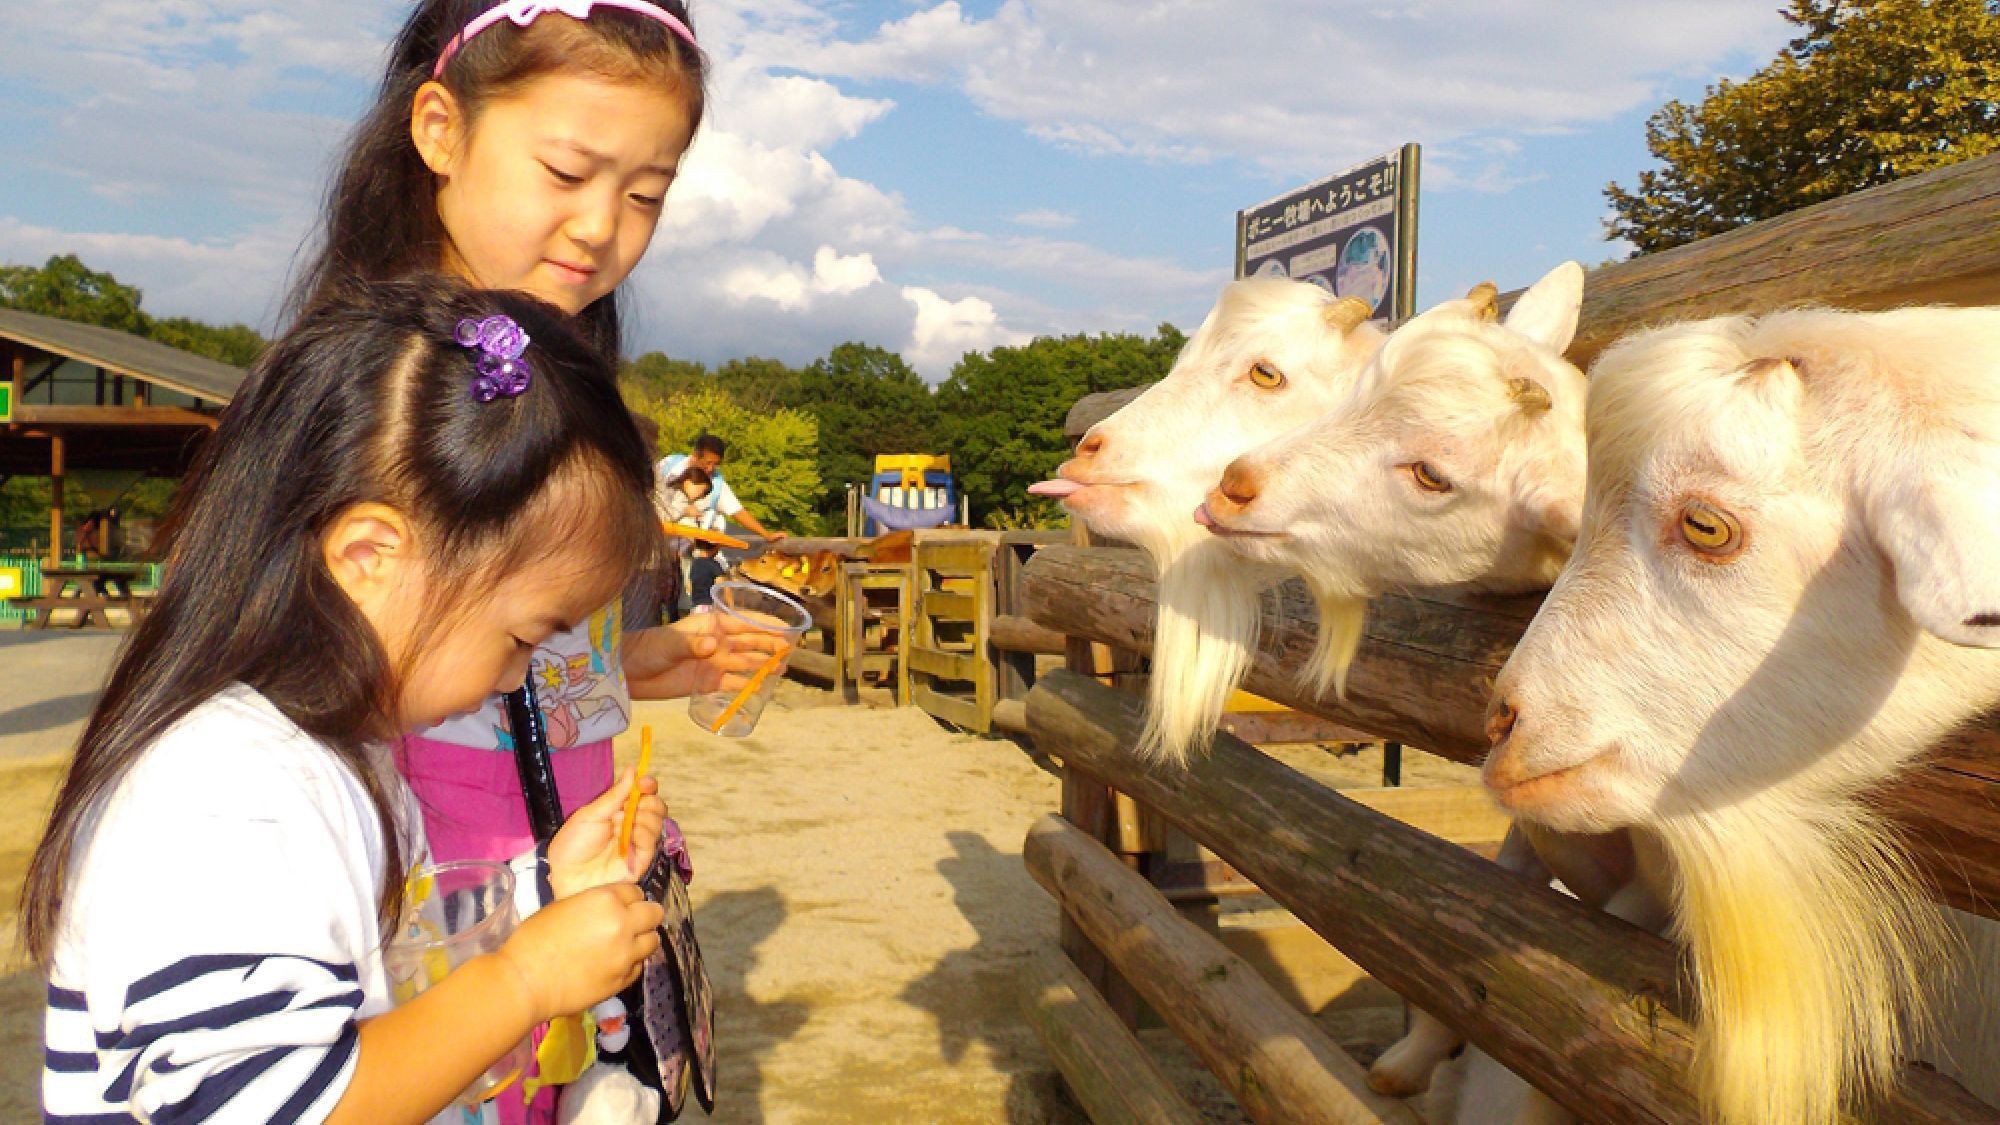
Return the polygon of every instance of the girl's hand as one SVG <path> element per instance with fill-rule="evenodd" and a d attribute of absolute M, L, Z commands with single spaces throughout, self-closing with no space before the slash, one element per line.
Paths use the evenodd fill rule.
<path fill-rule="evenodd" d="M 571 815 L 547 846 L 551 888 L 559 900 L 599 885 L 632 882 L 645 872 L 657 848 L 668 809 L 663 800 L 657 796 L 658 783 L 652 776 L 638 779 L 641 796 L 636 813 L 629 855 L 620 856 L 618 837 L 622 827 L 624 805 L 632 786 L 636 766 L 622 772 L 607 791 Z"/>
<path fill-rule="evenodd" d="M 621 655 L 630 693 L 634 698 L 667 699 L 708 692 L 737 690 L 774 653 L 786 646 L 783 638 L 721 613 L 711 612 L 693 615 L 669 626 L 644 629 L 626 634 Z"/>
<path fill-rule="evenodd" d="M 517 973 L 537 1023 L 584 1010 L 623 990 L 637 978 L 646 959 L 660 947 L 657 929 L 664 921 L 664 910 L 648 900 L 630 883 L 593 888 L 548 905 L 524 920 L 496 954 Z"/>

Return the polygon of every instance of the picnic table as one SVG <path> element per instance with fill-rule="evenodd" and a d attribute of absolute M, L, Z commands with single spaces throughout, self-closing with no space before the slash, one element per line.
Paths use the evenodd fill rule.
<path fill-rule="evenodd" d="M 135 594 L 131 583 L 147 571 L 143 564 L 102 563 L 42 570 L 42 596 L 18 602 L 19 606 L 36 611 L 34 628 L 45 629 L 58 625 L 75 629 L 85 628 L 94 617 L 105 628 L 120 628 L 135 621 L 147 599 Z"/>

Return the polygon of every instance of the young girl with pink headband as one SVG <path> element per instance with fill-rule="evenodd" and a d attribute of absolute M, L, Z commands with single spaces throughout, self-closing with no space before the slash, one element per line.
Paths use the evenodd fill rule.
<path fill-rule="evenodd" d="M 704 109 L 706 64 L 683 0 L 423 0 L 399 33 L 376 104 L 357 128 L 329 196 L 322 243 L 294 289 L 293 310 L 309 310 L 354 283 L 442 269 L 484 288 L 524 290 L 564 310 L 614 363 L 620 347 L 618 290 L 647 250 Z M 630 725 L 631 697 L 669 698 L 712 689 L 747 655 L 715 619 L 624 632 L 616 600 L 536 647 L 529 664 L 551 744 L 553 771 L 566 813 L 600 795 L 613 781 L 612 739 Z M 533 845 L 502 701 L 495 695 L 478 708 L 403 739 L 401 764 L 421 805 L 431 848 L 439 860 L 501 858 Z M 553 1099 L 545 1092 L 522 1118 L 518 1099 L 501 1099 L 502 1125 L 553 1120 Z"/>

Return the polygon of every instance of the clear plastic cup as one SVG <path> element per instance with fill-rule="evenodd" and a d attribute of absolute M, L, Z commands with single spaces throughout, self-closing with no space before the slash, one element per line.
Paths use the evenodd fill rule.
<path fill-rule="evenodd" d="M 779 637 L 782 648 L 776 656 L 751 674 L 750 681 L 735 691 L 720 691 L 693 696 L 689 705 L 689 717 L 701 728 L 727 737 L 743 737 L 752 733 L 786 668 L 789 657 L 813 622 L 808 611 L 798 601 L 765 587 L 747 582 L 718 582 L 712 589 L 712 611 Z"/>
<path fill-rule="evenodd" d="M 451 970 L 480 955 L 498 950 L 515 929 L 514 874 L 505 864 L 487 861 L 460 861 L 417 868 L 412 878 L 399 929 L 384 948 L 384 962 L 394 1003 L 404 1004 L 442 980 Z M 496 1095 L 524 1074 L 532 1058 L 531 1040 L 525 1038 L 494 1063 L 461 1095 L 460 1103 L 472 1107 Z"/>

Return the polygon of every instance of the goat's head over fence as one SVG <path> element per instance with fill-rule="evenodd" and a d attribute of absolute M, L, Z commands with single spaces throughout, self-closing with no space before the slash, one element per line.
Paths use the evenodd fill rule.
<path fill-rule="evenodd" d="M 1366 321 L 1370 310 L 1358 300 L 1332 298 L 1320 288 L 1303 282 L 1252 278 L 1230 283 L 1162 381 L 1089 430 L 1059 475 L 1074 488 L 1063 497 L 1067 506 L 1096 532 L 1140 544 L 1161 564 L 1203 537 L 1190 518 L 1204 494 L 1234 457 L 1323 412 L 1346 394 L 1358 372 L 1383 341 L 1383 334 Z"/>
<path fill-rule="evenodd" d="M 1319 643 L 1305 679 L 1309 687 L 1344 691 L 1345 672 L 1359 642 L 1364 600 L 1387 589 L 1463 585 L 1492 591 L 1546 588 L 1570 552 L 1584 490 L 1584 377 L 1560 356 L 1575 330 L 1584 271 L 1565 262 L 1526 291 L 1503 324 L 1496 319 L 1493 285 L 1479 285 L 1467 298 L 1445 302 L 1401 327 L 1359 374 L 1353 390 L 1323 415 L 1232 461 L 1196 516 L 1214 536 L 1243 560 L 1302 574 L 1321 609 Z"/>
<path fill-rule="evenodd" d="M 1704 1011 L 1698 1052 L 1703 1093 L 1721 1120 L 1832 1120 L 1842 1102 L 1891 1081 L 1911 1015 L 1925 1009 L 1914 974 L 1935 957 L 1936 925 L 1893 840 L 1867 805 L 1867 791 L 1947 731 L 2000 700 L 2000 473 L 2000 309 L 1915 309 L 1869 314 L 1806 310 L 1687 323 L 1636 335 L 1609 349 L 1594 365 L 1588 414 L 1589 481 L 1577 550 L 1497 681 L 1486 781 L 1506 807 L 1536 821 L 1569 831 L 1632 827 L 1657 835 L 1675 866 L 1676 926 L 1694 952 Z"/>

